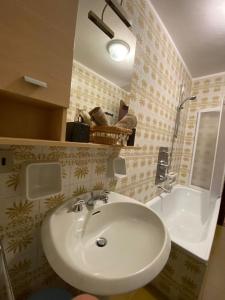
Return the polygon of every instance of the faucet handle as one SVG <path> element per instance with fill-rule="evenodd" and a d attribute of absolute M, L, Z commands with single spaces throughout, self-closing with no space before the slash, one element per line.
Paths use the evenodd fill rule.
<path fill-rule="evenodd" d="M 99 193 L 99 190 L 98 193 L 97 197 L 93 191 L 90 192 L 91 196 L 91 197 L 86 203 L 87 207 L 91 208 L 92 207 L 93 207 L 95 203 L 99 200 L 103 201 L 105 204 L 108 203 L 108 195 L 110 192 L 106 190 L 104 190 Z"/>
<path fill-rule="evenodd" d="M 79 198 L 75 199 L 77 200 L 72 204 L 72 211 L 75 212 L 79 212 L 83 210 L 83 206 L 85 203 L 85 201 L 83 199 Z"/>
<path fill-rule="evenodd" d="M 165 160 L 160 160 L 158 164 L 159 164 L 159 166 L 163 167 L 168 168 L 169 164 L 168 166 L 168 162 L 167 164 Z"/>
<path fill-rule="evenodd" d="M 163 181 L 167 179 L 167 176 L 161 175 L 159 175 L 160 182 L 161 181 Z"/>
<path fill-rule="evenodd" d="M 101 192 L 100 199 L 104 201 L 105 204 L 108 203 L 108 196 L 110 193 L 110 191 L 106 190 L 104 190 Z"/>

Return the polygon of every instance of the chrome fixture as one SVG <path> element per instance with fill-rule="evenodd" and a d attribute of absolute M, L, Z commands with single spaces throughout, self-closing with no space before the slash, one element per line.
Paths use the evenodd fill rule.
<path fill-rule="evenodd" d="M 89 11 L 88 16 L 89 19 L 100 29 L 111 39 L 114 37 L 114 33 L 109 26 L 105 23 L 104 24 L 103 17 L 105 8 L 104 7 L 102 14 L 102 18 L 99 18 L 93 11 Z"/>
<path fill-rule="evenodd" d="M 180 87 L 180 91 L 179 102 L 180 103 L 177 108 L 175 123 L 174 131 L 172 139 L 171 150 L 169 156 L 169 163 L 168 170 L 170 170 L 172 162 L 172 159 L 174 148 L 175 139 L 178 137 L 178 133 L 180 122 L 180 115 L 181 111 L 184 107 L 184 105 L 186 102 L 187 101 L 193 101 L 197 99 L 197 96 L 190 96 L 182 100 L 184 93 L 184 87 L 183 83 Z"/>
<path fill-rule="evenodd" d="M 170 166 L 164 162 L 166 161 L 163 160 L 160 160 L 160 162 L 158 164 L 162 167 L 168 168 L 166 167 Z"/>
<path fill-rule="evenodd" d="M 103 237 L 99 237 L 98 239 L 97 237 L 96 244 L 98 247 L 103 247 L 107 245 L 107 239 Z"/>
<path fill-rule="evenodd" d="M 191 96 L 186 98 L 178 105 L 177 110 L 177 112 L 175 122 L 174 135 L 173 139 L 176 138 L 177 138 L 178 134 L 179 127 L 180 123 L 180 113 L 181 111 L 184 107 L 185 102 L 190 100 L 191 101 L 196 100 L 197 97 L 195 96 Z"/>
<path fill-rule="evenodd" d="M 111 192 L 104 190 L 98 195 L 94 195 L 94 192 L 91 192 L 91 198 L 90 198 L 86 200 L 79 198 L 77 198 L 75 202 L 74 202 L 72 206 L 71 211 L 76 212 L 80 212 L 84 209 L 83 208 L 85 204 L 88 209 L 93 209 L 96 202 L 99 201 L 103 201 L 104 204 L 107 204 L 108 202 L 108 194 Z"/>
<path fill-rule="evenodd" d="M 75 212 L 81 212 L 83 210 L 83 206 L 85 203 L 85 201 L 79 198 L 78 198 L 74 204 L 72 206 L 72 211 Z"/>
<path fill-rule="evenodd" d="M 168 162 L 168 147 L 160 147 L 159 150 L 157 166 L 157 168 L 155 182 L 156 185 L 163 182 L 167 180 L 167 176 Z"/>
<path fill-rule="evenodd" d="M 169 187 L 169 189 L 162 187 L 164 186 L 159 185 L 157 186 L 159 190 L 160 189 L 163 191 L 167 193 L 170 193 L 172 189 L 172 186 Z"/>
<path fill-rule="evenodd" d="M 197 96 L 192 96 L 188 97 L 182 101 L 180 105 L 178 106 L 177 110 L 180 110 L 184 108 L 184 106 L 183 106 L 186 101 L 191 101 L 196 100 Z"/>
<path fill-rule="evenodd" d="M 159 175 L 159 178 L 160 182 L 163 182 L 167 180 L 167 176 L 165 175 Z"/>
<path fill-rule="evenodd" d="M 121 20 L 128 28 L 131 27 L 131 23 L 128 19 L 126 15 L 126 13 L 123 8 L 122 5 L 123 1 L 122 0 L 120 5 L 116 0 L 105 0 L 105 1 L 111 8 Z"/>
<path fill-rule="evenodd" d="M 87 200 L 86 204 L 88 208 L 89 206 L 89 208 L 94 206 L 94 204 L 98 201 L 103 201 L 103 203 L 107 204 L 108 202 L 108 197 L 109 191 L 104 190 L 101 194 L 100 192 L 100 195 L 96 196 L 95 197 L 93 192 L 91 192 L 91 198 L 88 200 Z"/>
<path fill-rule="evenodd" d="M 49 87 L 48 86 L 48 84 L 47 83 L 36 79 L 26 75 L 24 75 L 24 81 L 25 81 L 36 86 L 37 86 L 45 88 Z"/>

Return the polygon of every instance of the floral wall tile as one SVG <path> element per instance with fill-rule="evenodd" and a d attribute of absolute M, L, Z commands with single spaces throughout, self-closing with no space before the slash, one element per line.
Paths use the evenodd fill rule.
<path fill-rule="evenodd" d="M 192 255 L 184 249 L 173 243 L 172 244 L 171 252 L 165 267 L 162 271 L 150 284 L 152 286 L 157 289 L 169 300 L 196 300 L 198 299 L 207 266 L 207 263 L 202 261 L 198 258 L 196 256 Z"/>
<path fill-rule="evenodd" d="M 13 170 L 6 174 L 0 174 L 0 236 L 4 237 L 7 258 L 12 276 L 16 275 L 18 267 L 22 271 L 12 280 L 19 298 L 27 296 L 30 291 L 46 286 L 50 286 L 55 280 L 59 280 L 48 264 L 43 253 L 40 237 L 40 227 L 44 217 L 48 211 L 69 198 L 94 189 L 111 189 L 130 196 L 142 202 L 147 202 L 156 196 L 158 192 L 154 184 L 159 146 L 171 147 L 171 143 L 181 82 L 185 84 L 186 95 L 191 95 L 191 77 L 176 51 L 168 36 L 151 7 L 148 0 L 125 0 L 124 7 L 132 21 L 132 29 L 137 39 L 137 47 L 130 94 L 110 84 L 74 60 L 71 88 L 71 102 L 68 112 L 68 120 L 73 121 L 77 108 L 84 108 L 88 110 L 96 106 L 101 106 L 106 110 L 114 113 L 114 117 L 110 122 L 115 122 L 118 115 L 118 105 L 121 98 L 129 104 L 130 112 L 134 112 L 138 119 L 138 124 L 136 136 L 136 145 L 142 146 L 142 150 L 122 150 L 120 154 L 126 158 L 128 173 L 128 177 L 120 180 L 107 176 L 107 162 L 111 155 L 118 155 L 118 150 L 101 150 L 53 147 L 13 146 L 9 146 L 13 151 L 15 160 Z M 40 160 L 61 161 L 63 176 L 62 175 L 63 188 L 60 195 L 49 197 L 33 202 L 27 202 L 22 195 L 21 182 L 21 169 L 23 163 Z M 194 103 L 192 105 L 186 106 L 182 113 L 179 135 L 175 147 L 172 166 L 174 171 L 180 174 L 179 181 L 185 183 L 188 175 L 192 146 L 192 140 L 189 134 L 194 128 L 194 114 L 196 107 Z M 201 95 L 201 101 L 196 104 L 202 107 L 209 102 L 215 107 L 218 103 L 218 94 L 221 90 L 221 79 L 213 82 L 194 82 L 193 93 L 198 90 Z M 0 287 L 0 298 L 5 299 L 3 287 Z M 203 100 L 207 97 L 208 89 L 212 96 L 212 100 Z M 23 283 L 24 274 L 30 274 L 26 278 Z M 168 268 L 168 272 L 172 272 L 172 268 Z"/>

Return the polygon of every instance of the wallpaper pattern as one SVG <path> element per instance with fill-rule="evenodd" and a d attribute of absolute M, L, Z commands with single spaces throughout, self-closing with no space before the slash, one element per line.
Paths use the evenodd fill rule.
<path fill-rule="evenodd" d="M 67 121 L 72 121 L 76 118 L 77 114 L 77 109 L 84 109 L 88 112 L 89 111 L 96 106 L 101 106 L 103 110 L 114 114 L 113 118 L 109 117 L 110 124 L 116 123 L 118 116 L 118 108 L 119 104 L 122 99 L 129 105 L 129 96 L 126 92 L 97 74 L 92 71 L 86 67 L 74 60 L 73 65 L 73 73 L 71 85 L 71 91 L 70 106 L 68 110 L 67 117 Z"/>
<path fill-rule="evenodd" d="M 68 115 L 68 120 L 72 120 L 77 108 L 85 108 L 88 110 L 97 105 L 101 105 L 106 110 L 111 110 L 116 117 L 118 114 L 119 101 L 122 99 L 129 104 L 130 112 L 134 113 L 138 119 L 138 123 L 135 146 L 142 146 L 142 150 L 134 151 L 126 158 L 129 162 L 129 170 L 128 177 L 118 184 L 123 186 L 123 191 L 129 193 L 137 199 L 141 201 L 145 202 L 153 198 L 157 193 L 157 189 L 154 185 L 159 146 L 171 146 L 176 110 L 179 101 L 180 85 L 185 84 L 185 96 L 190 95 L 192 82 L 189 74 L 186 70 L 167 34 L 146 0 L 136 1 L 133 0 L 129 1 L 125 1 L 125 8 L 131 19 L 133 24 L 133 32 L 137 39 L 137 44 L 134 70 L 131 85 L 130 95 L 115 86 L 110 87 L 109 82 L 103 80 L 90 70 L 74 61 L 73 72 L 73 78 L 71 88 L 71 103 Z M 176 140 L 172 166 L 174 171 L 178 173 L 180 166 L 182 151 L 186 117 L 187 109 L 187 105 L 182 112 L 178 138 Z M 112 89 L 114 95 L 110 94 Z"/>
<path fill-rule="evenodd" d="M 207 265 L 206 263 L 202 261 L 174 243 L 172 243 L 171 253 L 165 267 L 162 272 L 149 284 L 161 292 L 162 295 L 168 300 L 198 300 Z"/>
<path fill-rule="evenodd" d="M 0 237 L 4 239 L 4 245 L 9 266 L 9 270 L 16 296 L 16 299 L 26 299 L 27 295 L 33 290 L 53 285 L 60 286 L 64 285 L 51 269 L 46 260 L 41 245 L 40 229 L 41 223 L 46 213 L 67 199 L 87 191 L 98 189 L 114 189 L 115 183 L 113 179 L 107 177 L 107 161 L 111 155 L 117 155 L 117 152 L 101 150 L 70 148 L 19 146 L 4 147 L 14 152 L 14 166 L 12 172 L 0 175 L 0 199 L 1 203 L 0 218 Z M 60 161 L 62 165 L 62 193 L 48 198 L 31 202 L 26 200 L 22 191 L 21 171 L 23 162 L 40 160 Z M 5 292 L 3 278 L 0 271 L 1 278 L 0 283 L 0 300 L 7 299 Z M 73 291 L 74 295 L 77 292 Z"/>
<path fill-rule="evenodd" d="M 181 83 L 185 83 L 185 94 L 189 96 L 191 89 L 191 78 L 179 56 L 167 33 L 155 15 L 148 0 L 128 0 L 123 2 L 127 12 L 132 20 L 134 33 L 137 38 L 137 45 L 135 63 L 130 96 L 81 66 L 74 61 L 71 91 L 71 104 L 68 115 L 68 120 L 73 120 L 77 107 L 90 109 L 89 108 L 98 105 L 117 114 L 117 105 L 120 99 L 125 99 L 130 104 L 130 110 L 136 114 L 138 121 L 136 144 L 142 146 L 142 150 L 123 150 L 121 154 L 126 157 L 128 176 L 116 182 L 113 178 L 106 178 L 107 161 L 110 156 L 118 154 L 108 150 L 99 150 L 67 148 L 29 147 L 17 147 L 9 146 L 15 154 L 15 164 L 13 170 L 9 173 L 0 175 L 0 199 L 1 203 L 0 218 L 0 236 L 3 237 L 11 276 L 18 300 L 23 299 L 33 290 L 53 284 L 57 278 L 58 284 L 63 284 L 55 275 L 47 263 L 42 250 L 40 238 L 40 225 L 46 213 L 53 208 L 70 197 L 91 189 L 107 188 L 130 196 L 140 201 L 145 202 L 153 198 L 158 192 L 154 184 L 159 146 L 170 146 L 171 142 Z M 33 202 L 26 201 L 21 191 L 21 169 L 22 163 L 28 160 L 59 160 L 63 166 L 63 190 L 60 195 Z M 186 129 L 184 155 L 182 156 L 187 109 L 187 105 L 182 112 L 179 134 L 175 147 L 173 166 L 173 170 L 178 172 L 181 164 L 181 182 L 185 182 L 188 175 L 188 165 L 185 159 L 190 159 L 190 154 L 191 140 L 188 127 Z M 2 281 L 0 281 L 0 299 L 6 299 Z M 188 123 L 190 125 L 192 108 L 190 108 Z M 218 105 L 218 99 L 214 99 L 213 104 Z M 196 82 L 194 88 L 199 89 Z"/>

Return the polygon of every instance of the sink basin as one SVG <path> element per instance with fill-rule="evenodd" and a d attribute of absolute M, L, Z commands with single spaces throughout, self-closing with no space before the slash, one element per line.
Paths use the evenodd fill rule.
<path fill-rule="evenodd" d="M 42 228 L 42 241 L 45 254 L 51 266 L 60 277 L 73 286 L 81 290 L 97 295 L 111 295 L 128 292 L 143 286 L 152 280 L 162 269 L 167 261 L 170 251 L 171 242 L 166 229 L 158 215 L 144 205 L 128 197 L 112 192 L 109 195 L 109 204 L 97 205 L 92 209 L 88 210 L 85 205 L 81 212 L 75 212 L 71 210 L 72 203 L 74 203 L 75 199 L 69 200 L 55 210 L 45 218 Z M 82 198 L 88 197 L 87 194 L 79 197 Z"/>

